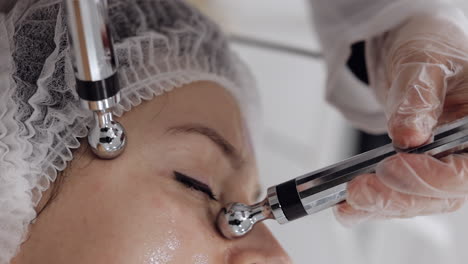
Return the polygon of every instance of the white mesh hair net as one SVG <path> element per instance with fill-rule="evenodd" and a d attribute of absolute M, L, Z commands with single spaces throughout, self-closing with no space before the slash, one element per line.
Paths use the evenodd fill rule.
<path fill-rule="evenodd" d="M 80 146 L 77 138 L 86 137 L 91 119 L 91 113 L 79 107 L 67 40 L 67 29 L 61 0 L 19 0 L 9 12 L 0 14 L 0 247 L 0 264 L 9 263 L 26 237 L 28 226 L 36 215 L 34 208 L 40 199 L 42 194 L 56 178 L 57 172 L 65 169 L 72 156 L 71 150 Z M 199 80 L 211 80 L 228 89 L 237 99 L 244 114 L 255 112 L 257 97 L 251 77 L 242 63 L 230 52 L 225 39 L 216 26 L 183 1 L 169 0 L 109 0 L 109 10 L 116 42 L 115 48 L 120 66 L 119 75 L 122 87 L 122 102 L 114 112 L 119 116 L 142 102 L 182 85 Z"/>

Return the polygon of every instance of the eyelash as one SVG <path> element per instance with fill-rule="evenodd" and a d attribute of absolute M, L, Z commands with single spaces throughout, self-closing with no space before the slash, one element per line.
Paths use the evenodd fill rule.
<path fill-rule="evenodd" d="M 176 180 L 181 183 L 186 187 L 194 190 L 199 191 L 205 194 L 211 199 L 215 201 L 218 201 L 216 197 L 213 193 L 209 186 L 205 186 L 205 184 L 201 183 L 200 183 L 191 177 L 188 176 L 179 172 L 174 171 L 174 175 Z"/>

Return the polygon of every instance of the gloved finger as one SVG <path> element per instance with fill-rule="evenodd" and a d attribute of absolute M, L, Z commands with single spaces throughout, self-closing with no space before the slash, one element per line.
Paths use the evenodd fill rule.
<path fill-rule="evenodd" d="M 379 215 L 377 212 L 370 212 L 356 209 L 352 207 L 348 202 L 344 202 L 334 206 L 333 210 L 335 217 L 343 226 L 348 227 L 353 227 L 362 223 L 372 220 L 377 220 L 386 219 L 387 217 Z"/>
<path fill-rule="evenodd" d="M 333 210 L 335 217 L 343 226 L 348 227 L 353 227 L 362 223 L 374 220 L 384 220 L 394 218 L 405 218 L 417 216 L 418 215 L 411 215 L 407 213 L 403 214 L 395 215 L 395 213 L 387 215 L 388 212 L 384 211 L 367 211 L 356 209 L 347 202 L 339 204 L 333 208 Z M 457 199 L 457 200 L 453 202 L 457 205 L 452 206 L 450 210 L 447 210 L 447 212 L 455 211 L 464 204 L 465 200 L 461 199 Z M 432 212 L 435 213 L 441 213 L 439 212 Z"/>
<path fill-rule="evenodd" d="M 398 65 L 398 70 L 393 80 L 389 91 L 387 97 L 386 107 L 389 118 L 388 123 L 388 132 L 395 145 L 404 149 L 421 145 L 428 141 L 431 137 L 433 129 L 437 124 L 443 109 L 447 85 L 447 78 L 451 73 L 444 65 L 440 64 L 413 62 Z"/>
<path fill-rule="evenodd" d="M 409 154 L 405 153 L 400 153 L 386 159 L 377 165 L 376 171 L 376 175 L 380 182 L 390 189 L 400 193 L 409 194 L 427 197 L 446 198 L 460 198 L 468 195 L 468 154 L 455 154 L 447 156 L 439 160 L 428 155 Z"/>
<path fill-rule="evenodd" d="M 374 174 L 366 174 L 356 178 L 349 183 L 347 189 L 348 193 L 347 198 L 347 202 L 352 209 L 344 207 L 339 211 L 341 219 L 363 218 L 373 219 L 377 218 L 394 217 L 405 218 L 420 215 L 428 215 L 438 213 L 451 212 L 461 207 L 465 200 L 465 197 L 455 198 L 436 198 L 407 194 L 399 192 L 387 186 Z"/>

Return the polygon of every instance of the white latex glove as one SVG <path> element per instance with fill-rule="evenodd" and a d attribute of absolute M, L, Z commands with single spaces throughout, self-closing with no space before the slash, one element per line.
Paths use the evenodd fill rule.
<path fill-rule="evenodd" d="M 418 146 L 431 140 L 433 131 L 436 126 L 453 121 L 468 114 L 468 21 L 460 11 L 449 15 L 426 14 L 413 17 L 398 27 L 367 43 L 370 49 L 367 56 L 371 87 L 375 89 L 379 100 L 384 106 L 388 121 L 388 130 L 395 146 L 406 148 Z M 352 225 L 369 219 L 400 218 L 451 212 L 461 207 L 468 195 L 468 154 L 454 154 L 438 160 L 427 155 L 399 154 L 383 161 L 377 166 L 376 173 L 359 176 L 349 183 L 347 202 L 337 206 L 335 212 L 339 221 L 346 225 Z"/>

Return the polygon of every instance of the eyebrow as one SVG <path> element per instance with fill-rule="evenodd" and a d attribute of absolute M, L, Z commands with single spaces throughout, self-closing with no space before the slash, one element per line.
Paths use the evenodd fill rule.
<path fill-rule="evenodd" d="M 167 132 L 175 134 L 181 133 L 192 134 L 198 134 L 206 137 L 211 140 L 214 144 L 218 146 L 222 152 L 229 161 L 233 169 L 238 170 L 243 167 L 245 162 L 240 153 L 229 141 L 214 129 L 200 124 L 184 124 L 186 125 L 175 126 L 168 129 Z"/>

